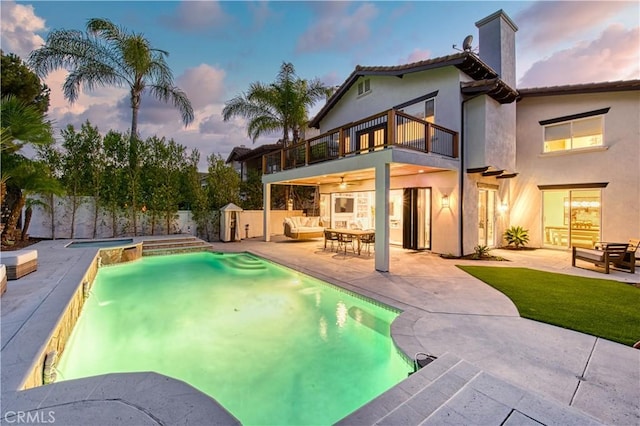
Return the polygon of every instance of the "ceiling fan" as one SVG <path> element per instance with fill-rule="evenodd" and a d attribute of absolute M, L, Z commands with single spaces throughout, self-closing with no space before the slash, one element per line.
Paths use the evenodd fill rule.
<path fill-rule="evenodd" d="M 339 188 L 342 189 L 346 189 L 348 185 L 345 181 L 344 183 L 344 176 L 341 177 L 341 183 L 340 181 Z"/>

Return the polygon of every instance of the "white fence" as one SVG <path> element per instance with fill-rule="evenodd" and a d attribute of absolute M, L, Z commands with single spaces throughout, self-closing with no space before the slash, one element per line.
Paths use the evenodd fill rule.
<path fill-rule="evenodd" d="M 54 207 L 52 215 L 50 210 L 38 205 L 34 205 L 32 219 L 27 233 L 33 238 L 60 239 L 67 239 L 72 238 L 71 226 L 72 220 L 72 200 L 68 197 L 54 197 L 53 203 Z M 138 213 L 138 235 L 192 234 L 203 237 L 189 210 L 179 210 L 171 221 L 168 233 L 165 218 L 157 218 L 151 234 L 152 227 L 150 214 L 142 212 Z M 107 238 L 133 235 L 133 227 L 130 215 L 125 216 L 123 211 L 115 220 L 116 233 L 113 232 L 113 222 L 110 212 L 99 209 L 96 225 L 96 238 Z M 73 238 L 93 238 L 94 206 L 92 197 L 79 197 L 75 218 Z M 240 213 L 240 238 L 248 238 L 260 237 L 264 235 L 263 218 L 263 210 L 246 210 Z M 283 221 L 285 217 L 302 215 L 302 211 L 272 210 L 270 223 L 271 235 L 283 235 Z M 217 228 L 219 212 L 212 212 L 211 218 L 212 228 Z M 219 230 L 215 229 L 209 239 L 213 241 L 218 240 Z"/>

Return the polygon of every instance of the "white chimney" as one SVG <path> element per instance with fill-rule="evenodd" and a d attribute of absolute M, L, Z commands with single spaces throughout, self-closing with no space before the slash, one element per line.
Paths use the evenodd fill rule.
<path fill-rule="evenodd" d="M 512 88 L 516 89 L 516 64 L 515 41 L 515 34 L 518 29 L 516 25 L 502 9 L 475 23 L 476 26 L 479 30 L 479 58 L 497 72 L 500 78 Z"/>

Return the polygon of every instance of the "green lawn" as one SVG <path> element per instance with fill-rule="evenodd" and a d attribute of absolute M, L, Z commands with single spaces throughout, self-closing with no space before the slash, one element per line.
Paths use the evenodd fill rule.
<path fill-rule="evenodd" d="M 457 266 L 463 270 L 502 292 L 513 301 L 522 317 L 531 319 L 615 341 L 630 346 L 640 340 L 640 289 L 632 285 L 610 280 L 580 277 L 521 268 L 473 266 Z"/>

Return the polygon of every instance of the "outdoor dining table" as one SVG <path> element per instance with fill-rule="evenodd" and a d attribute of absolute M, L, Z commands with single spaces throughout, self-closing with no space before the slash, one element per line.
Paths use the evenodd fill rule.
<path fill-rule="evenodd" d="M 361 241 L 363 237 L 368 236 L 375 235 L 375 230 L 361 230 L 342 228 L 328 228 L 324 230 L 326 231 L 338 234 L 347 235 L 352 237 L 356 239 L 357 243 L 357 254 L 360 255 L 361 253 L 361 248 L 362 244 Z M 325 238 L 326 240 L 326 233 Z"/>

